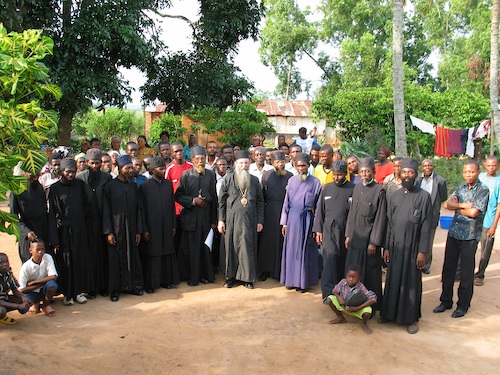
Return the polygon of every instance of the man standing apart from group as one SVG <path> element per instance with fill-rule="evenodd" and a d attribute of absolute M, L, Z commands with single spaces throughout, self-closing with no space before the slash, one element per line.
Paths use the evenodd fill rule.
<path fill-rule="evenodd" d="M 401 175 L 402 188 L 394 192 L 388 202 L 388 220 L 387 239 L 384 251 L 384 259 L 388 266 L 383 299 L 379 322 L 383 323 L 391 321 L 407 325 L 408 333 L 413 334 L 418 332 L 418 321 L 421 316 L 422 284 L 422 275 L 421 271 L 425 265 L 426 255 L 430 248 L 430 244 L 432 224 L 432 207 L 430 195 L 414 183 L 418 172 L 418 164 L 416 160 L 411 158 L 404 158 L 401 164 Z"/>
<path fill-rule="evenodd" d="M 483 221 L 488 203 L 489 193 L 488 187 L 478 180 L 479 166 L 476 161 L 470 160 L 463 167 L 463 174 L 464 182 L 460 184 L 445 203 L 445 208 L 456 211 L 449 229 L 445 249 L 445 255 L 442 274 L 442 293 L 440 298 L 441 304 L 433 310 L 436 314 L 452 308 L 454 279 L 459 259 L 461 268 L 460 284 L 458 290 L 458 296 L 457 309 L 453 312 L 452 317 L 457 318 L 463 317 L 468 311 L 473 294 L 475 259 L 475 254 L 481 234 Z"/>
<path fill-rule="evenodd" d="M 347 250 L 346 267 L 357 264 L 362 268 L 361 280 L 366 287 L 377 295 L 377 304 L 373 306 L 374 311 L 379 310 L 382 297 L 382 260 L 381 249 L 385 241 L 387 219 L 386 214 L 386 195 L 382 185 L 374 182 L 374 158 L 361 158 L 358 164 L 359 173 L 362 182 L 356 185 L 353 191 L 352 202 L 346 225 L 346 246 Z"/>
<path fill-rule="evenodd" d="M 225 287 L 231 288 L 241 282 L 246 287 L 251 289 L 256 278 L 257 233 L 262 231 L 264 219 L 264 201 L 261 188 L 257 178 L 249 174 L 248 170 L 250 162 L 248 151 L 238 151 L 235 155 L 234 173 L 228 174 L 222 184 L 219 199 L 219 216 L 218 229 L 220 233 L 224 234 L 226 259 L 226 264 L 219 267 L 224 267 L 226 279 Z"/>
<path fill-rule="evenodd" d="M 205 243 L 209 231 L 216 228 L 217 220 L 217 198 L 215 174 L 209 169 L 205 169 L 206 157 L 205 147 L 195 146 L 190 149 L 193 168 L 183 172 L 175 195 L 177 202 L 183 206 L 181 213 L 181 224 L 183 228 L 183 234 L 180 248 L 178 252 L 178 257 L 181 280 L 187 280 L 188 286 L 195 286 L 200 283 L 207 284 L 215 281 L 212 253 Z"/>
<path fill-rule="evenodd" d="M 310 287 L 318 284 L 318 248 L 312 232 L 314 214 L 321 190 L 321 183 L 317 178 L 308 175 L 309 155 L 305 153 L 298 153 L 295 157 L 295 165 L 299 174 L 289 179 L 280 221 L 284 238 L 281 273 L 280 282 L 288 289 L 296 288 L 296 291 L 303 293 Z"/>
<path fill-rule="evenodd" d="M 321 276 L 321 280 L 322 298 L 324 299 L 330 295 L 335 285 L 343 278 L 346 258 L 345 237 L 345 231 L 348 212 L 354 187 L 354 184 L 346 180 L 347 168 L 346 162 L 342 160 L 338 160 L 333 163 L 332 168 L 334 182 L 325 185 L 319 199 L 318 207 L 315 217 L 313 230 L 316 234 L 316 241 L 321 247 L 321 252 L 323 259 L 323 268 Z"/>

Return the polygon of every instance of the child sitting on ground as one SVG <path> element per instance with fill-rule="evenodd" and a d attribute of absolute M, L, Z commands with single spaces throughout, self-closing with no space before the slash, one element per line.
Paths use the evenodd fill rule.
<path fill-rule="evenodd" d="M 371 306 L 377 302 L 377 295 L 372 291 L 367 290 L 365 286 L 360 282 L 361 272 L 361 268 L 357 265 L 352 265 L 348 267 L 345 278 L 340 281 L 334 288 L 331 295 L 327 297 L 328 304 L 338 317 L 328 322 L 332 324 L 346 323 L 346 320 L 342 312 L 358 318 L 362 320 L 362 328 L 366 334 L 371 334 L 372 332 L 367 323 L 371 316 L 372 312 Z"/>
<path fill-rule="evenodd" d="M 8 311 L 18 310 L 21 314 L 25 314 L 29 310 L 31 303 L 17 288 L 16 282 L 12 275 L 9 260 L 6 254 L 0 252 L 0 323 L 7 324 L 15 324 L 16 320 L 6 315 Z"/>
<path fill-rule="evenodd" d="M 29 250 L 31 258 L 22 265 L 19 277 L 20 291 L 34 304 L 30 312 L 36 314 L 42 311 L 49 317 L 56 316 L 56 311 L 51 308 L 50 303 L 58 288 L 56 281 L 58 276 L 52 256 L 45 253 L 45 245 L 43 241 L 39 240 L 31 242 Z"/>

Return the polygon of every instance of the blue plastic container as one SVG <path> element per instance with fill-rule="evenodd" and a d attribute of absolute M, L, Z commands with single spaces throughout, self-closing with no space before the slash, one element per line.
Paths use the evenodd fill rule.
<path fill-rule="evenodd" d="M 440 227 L 443 229 L 448 230 L 450 227 L 453 217 L 454 216 L 440 216 Z"/>

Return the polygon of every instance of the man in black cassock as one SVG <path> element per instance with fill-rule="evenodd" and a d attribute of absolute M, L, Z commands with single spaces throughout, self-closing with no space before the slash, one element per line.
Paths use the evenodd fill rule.
<path fill-rule="evenodd" d="M 204 243 L 210 230 L 216 229 L 217 219 L 217 199 L 215 173 L 205 168 L 206 156 L 206 148 L 199 146 L 193 146 L 190 151 L 191 159 L 194 167 L 183 172 L 175 195 L 176 201 L 183 206 L 180 219 L 184 231 L 182 237 L 178 254 L 179 266 L 181 280 L 187 280 L 189 286 L 196 286 L 200 282 L 204 284 L 212 283 L 215 279 L 212 255 L 211 250 Z"/>
<path fill-rule="evenodd" d="M 391 196 L 388 206 L 388 218 L 387 239 L 384 252 L 384 259 L 388 266 L 383 299 L 379 322 L 395 321 L 400 324 L 406 324 L 408 333 L 413 334 L 418 332 L 418 321 L 421 316 L 422 284 L 422 270 L 425 265 L 427 252 L 429 253 L 433 218 L 431 198 L 428 192 L 415 185 L 418 169 L 418 164 L 416 160 L 411 158 L 405 158 L 402 162 L 401 179 L 403 188 L 395 191 Z"/>
<path fill-rule="evenodd" d="M 240 284 L 252 290 L 256 276 L 256 266 L 257 234 L 262 231 L 264 218 L 264 200 L 258 178 L 249 174 L 248 170 L 250 162 L 248 151 L 242 150 L 235 153 L 236 160 L 234 164 L 234 173 L 228 173 L 221 187 L 219 199 L 219 218 L 218 227 L 219 233 L 224 234 L 226 259 L 225 270 L 226 281 L 224 287 L 231 288 Z"/>
<path fill-rule="evenodd" d="M 42 240 L 46 245 L 46 252 L 52 255 L 54 254 L 49 249 L 48 221 L 47 210 L 47 202 L 44 190 L 38 180 L 38 176 L 27 173 L 24 173 L 28 181 L 27 189 L 19 195 L 11 194 L 10 199 L 10 212 L 15 215 L 19 220 L 17 224 L 20 231 L 19 243 L 18 246 L 20 259 L 23 263 L 31 258 L 29 248 L 31 241 Z"/>
<path fill-rule="evenodd" d="M 119 175 L 107 183 L 104 188 L 103 205 L 103 232 L 106 236 L 108 247 L 108 262 L 110 299 L 114 302 L 118 301 L 121 291 L 136 295 L 144 294 L 138 287 L 143 286 L 142 270 L 137 246 L 140 242 L 142 232 L 142 221 L 139 217 L 139 194 L 137 185 L 132 182 L 134 171 L 131 156 L 125 155 L 117 158 L 117 164 L 119 171 Z"/>
<path fill-rule="evenodd" d="M 70 157 L 61 160 L 61 167 L 62 175 L 60 180 L 50 186 L 48 195 L 49 207 L 49 231 L 50 245 L 54 246 L 55 259 L 58 272 L 58 283 L 61 291 L 64 295 L 64 303 L 71 306 L 74 302 L 74 298 L 78 303 L 86 303 L 86 299 L 81 293 L 90 291 L 89 257 L 85 216 L 85 211 L 88 201 L 85 185 L 83 181 L 75 179 L 76 171 L 76 161 Z"/>
<path fill-rule="evenodd" d="M 76 176 L 76 178 L 85 182 L 89 201 L 86 212 L 86 225 L 89 249 L 90 290 L 88 297 L 94 299 L 98 291 L 103 296 L 108 294 L 107 288 L 108 284 L 107 265 L 107 249 L 105 239 L 102 232 L 102 211 L 104 188 L 105 184 L 112 179 L 110 174 L 101 170 L 102 161 L 101 163 L 102 154 L 101 150 L 97 148 L 91 148 L 86 152 L 88 168 Z"/>
<path fill-rule="evenodd" d="M 258 269 L 260 273 L 259 281 L 265 281 L 269 276 L 279 280 L 281 272 L 281 261 L 283 246 L 283 237 L 281 232 L 280 219 L 288 181 L 294 174 L 285 170 L 285 155 L 283 151 L 273 151 L 271 154 L 271 159 L 274 170 L 265 171 L 262 178 L 262 190 L 265 203 L 264 216 L 264 226 L 261 234 L 260 247 L 258 255 Z"/>
<path fill-rule="evenodd" d="M 332 294 L 333 287 L 344 278 L 345 260 L 346 260 L 345 233 L 347 217 L 353 191 L 355 185 L 346 179 L 347 171 L 347 163 L 343 160 L 335 160 L 332 165 L 332 170 L 334 182 L 325 184 L 322 191 L 318 202 L 318 206 L 312 231 L 316 233 L 316 241 L 321 247 L 321 253 L 323 260 L 323 267 L 321 277 L 322 298 L 324 299 Z"/>
<path fill-rule="evenodd" d="M 382 261 L 381 248 L 384 244 L 386 232 L 386 195 L 382 185 L 374 182 L 374 158 L 360 158 L 358 165 L 358 171 L 362 182 L 356 185 L 353 191 L 351 207 L 348 216 L 346 227 L 346 240 L 345 244 L 347 249 L 346 266 L 358 265 L 362 268 L 361 281 L 368 290 L 372 290 L 377 296 L 377 304 L 372 306 L 373 310 L 379 310 L 382 297 Z"/>
<path fill-rule="evenodd" d="M 168 289 L 179 283 L 178 264 L 174 244 L 174 237 L 176 229 L 175 203 L 172 182 L 165 179 L 166 162 L 161 156 L 150 159 L 149 168 L 153 176 L 143 183 L 139 189 L 141 214 L 143 222 L 143 242 L 141 243 L 143 260 L 144 286 L 147 293 L 152 293 L 160 287 Z"/>

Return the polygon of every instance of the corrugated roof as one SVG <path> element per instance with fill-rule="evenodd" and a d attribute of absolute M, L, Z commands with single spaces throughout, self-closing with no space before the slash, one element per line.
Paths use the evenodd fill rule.
<path fill-rule="evenodd" d="M 308 117 L 312 104 L 311 100 L 264 100 L 257 106 L 257 110 L 264 112 L 268 116 L 298 117 Z"/>

